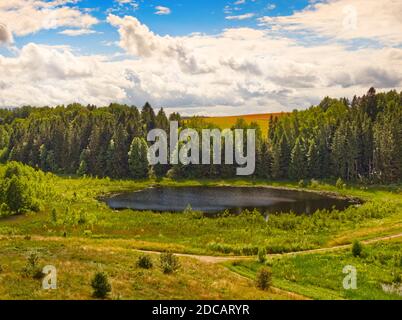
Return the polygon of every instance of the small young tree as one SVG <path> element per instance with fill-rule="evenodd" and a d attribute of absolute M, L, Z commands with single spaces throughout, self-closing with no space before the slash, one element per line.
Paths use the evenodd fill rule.
<path fill-rule="evenodd" d="M 38 255 L 34 252 L 28 256 L 26 264 L 24 268 L 23 269 L 23 274 L 28 277 L 31 277 L 35 279 L 40 279 L 44 276 L 43 275 L 42 271 L 39 265 L 38 266 L 39 259 Z"/>
<path fill-rule="evenodd" d="M 172 273 L 178 270 L 180 266 L 179 261 L 177 257 L 171 253 L 162 253 L 160 256 L 160 266 L 163 272 L 163 273 L 167 274 Z"/>
<path fill-rule="evenodd" d="M 137 266 L 144 269 L 151 269 L 153 266 L 152 260 L 151 260 L 150 256 L 146 255 L 142 255 L 138 258 L 137 262 Z"/>
<path fill-rule="evenodd" d="M 336 182 L 336 187 L 339 189 L 343 189 L 345 188 L 345 184 L 343 180 L 341 179 L 343 178 L 338 178 L 338 180 Z"/>
<path fill-rule="evenodd" d="M 31 209 L 32 199 L 29 186 L 25 183 L 22 182 L 22 178 L 14 176 L 10 179 L 9 179 L 7 188 L 5 192 L 5 199 L 8 206 L 11 211 L 17 213 L 22 213 L 26 211 Z"/>
<path fill-rule="evenodd" d="M 57 222 L 57 211 L 54 207 L 51 212 L 51 219 L 52 223 L 56 224 Z"/>
<path fill-rule="evenodd" d="M 361 256 L 363 248 L 361 243 L 358 241 L 354 241 L 353 244 L 352 249 L 352 253 L 354 257 L 356 257 Z"/>
<path fill-rule="evenodd" d="M 102 272 L 97 272 L 93 278 L 91 282 L 91 285 L 93 289 L 93 295 L 95 298 L 99 298 L 104 299 L 108 295 L 111 290 L 111 286 L 108 280 L 108 278 L 106 274 Z"/>
<path fill-rule="evenodd" d="M 259 248 L 258 253 L 258 261 L 261 263 L 265 263 L 266 261 L 266 249 L 264 248 Z"/>
<path fill-rule="evenodd" d="M 272 283 L 272 274 L 271 270 L 266 267 L 262 267 L 257 273 L 256 281 L 256 285 L 259 289 L 264 290 L 265 290 L 269 289 Z"/>

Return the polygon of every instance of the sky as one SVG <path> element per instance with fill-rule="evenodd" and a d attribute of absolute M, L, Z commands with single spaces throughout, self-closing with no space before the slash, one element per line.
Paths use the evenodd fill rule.
<path fill-rule="evenodd" d="M 113 102 L 124 103 L 140 107 L 147 101 L 157 108 L 162 107 L 169 113 L 177 111 L 185 115 L 228 115 L 288 111 L 307 108 L 317 103 L 326 96 L 351 98 L 355 95 L 362 95 L 372 86 L 381 91 L 402 88 L 402 1 L 398 0 L 213 0 L 0 0 L 0 107 L 19 107 L 24 105 L 51 106 L 76 102 L 103 106 Z"/>

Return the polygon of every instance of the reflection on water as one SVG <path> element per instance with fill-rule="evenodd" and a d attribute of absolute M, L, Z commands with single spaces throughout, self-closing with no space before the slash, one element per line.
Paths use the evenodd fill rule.
<path fill-rule="evenodd" d="M 245 209 L 253 210 L 255 208 L 262 212 L 292 212 L 300 214 L 310 214 L 319 209 L 330 209 L 334 208 L 342 211 L 352 203 L 347 200 L 334 198 L 322 195 L 316 193 L 258 187 L 158 187 L 117 195 L 106 199 L 107 204 L 114 209 L 123 209 L 128 208 L 138 210 L 148 210 L 162 212 L 179 212 L 184 210 L 190 205 L 193 210 L 209 214 L 213 214 L 229 210 L 230 213 L 238 214 Z"/>

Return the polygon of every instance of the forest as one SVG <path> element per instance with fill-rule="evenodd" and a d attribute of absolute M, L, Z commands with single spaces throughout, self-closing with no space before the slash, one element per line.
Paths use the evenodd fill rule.
<path fill-rule="evenodd" d="M 72 104 L 67 106 L 45 107 L 26 106 L 21 108 L 0 110 L 0 158 L 2 162 L 17 161 L 47 172 L 70 175 L 108 177 L 115 179 L 143 179 L 149 177 L 194 178 L 205 177 L 230 178 L 235 176 L 235 165 L 158 165 L 150 167 L 147 162 L 147 147 L 146 136 L 148 131 L 157 127 L 169 131 L 169 120 L 179 121 L 180 129 L 191 128 L 198 130 L 215 127 L 204 117 L 183 118 L 177 113 L 173 113 L 168 117 L 163 109 L 155 111 L 148 102 L 141 108 L 113 103 L 106 107 L 87 106 Z M 373 87 L 366 94 L 349 100 L 345 98 L 339 99 L 325 98 L 317 105 L 302 111 L 297 110 L 279 117 L 274 115 L 269 119 L 268 133 L 263 134 L 257 123 L 248 124 L 240 118 L 232 128 L 255 128 L 257 133 L 255 178 L 298 181 L 306 179 L 339 179 L 361 183 L 396 183 L 402 181 L 402 94 L 395 91 L 377 93 Z"/>

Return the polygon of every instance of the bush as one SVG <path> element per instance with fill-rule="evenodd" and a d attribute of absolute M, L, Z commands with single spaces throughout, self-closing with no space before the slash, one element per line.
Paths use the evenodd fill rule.
<path fill-rule="evenodd" d="M 363 248 L 361 243 L 358 241 L 354 241 L 353 244 L 352 249 L 352 253 L 354 257 L 360 257 L 362 253 Z"/>
<path fill-rule="evenodd" d="M 51 219 L 52 223 L 56 224 L 57 222 L 57 211 L 54 207 L 51 212 Z"/>
<path fill-rule="evenodd" d="M 319 181 L 315 179 L 311 179 L 310 183 L 310 187 L 314 189 L 319 187 Z"/>
<path fill-rule="evenodd" d="M 266 261 L 266 249 L 264 248 L 260 248 L 258 252 L 258 261 L 261 263 L 265 263 Z"/>
<path fill-rule="evenodd" d="M 97 272 L 93 278 L 91 282 L 91 285 L 93 289 L 93 295 L 95 298 L 99 298 L 104 299 L 108 294 L 111 290 L 111 286 L 108 280 L 108 278 L 106 274 L 102 272 Z"/>
<path fill-rule="evenodd" d="M 303 180 L 301 180 L 298 182 L 298 186 L 299 188 L 303 188 L 306 187 L 306 183 L 305 180 L 301 179 Z"/>
<path fill-rule="evenodd" d="M 336 188 L 340 189 L 344 189 L 346 186 L 346 185 L 342 179 L 341 178 L 337 178 L 339 179 L 336 181 Z"/>
<path fill-rule="evenodd" d="M 163 272 L 163 273 L 167 274 L 172 273 L 178 270 L 180 266 L 179 261 L 177 257 L 171 253 L 162 253 L 160 256 L 160 266 Z"/>
<path fill-rule="evenodd" d="M 271 270 L 265 267 L 263 267 L 257 272 L 256 281 L 256 285 L 259 289 L 264 290 L 265 290 L 269 289 L 272 283 L 272 274 Z"/>
<path fill-rule="evenodd" d="M 45 197 L 44 186 L 43 182 L 44 176 L 43 172 L 37 171 L 30 167 L 14 162 L 10 162 L 5 167 L 4 172 L 0 177 L 0 207 L 2 215 L 9 214 L 18 214 L 30 211 L 38 212 L 42 209 L 39 200 Z"/>
<path fill-rule="evenodd" d="M 395 274 L 393 279 L 393 283 L 397 284 L 401 284 L 402 282 L 402 274 L 396 273 L 398 274 Z"/>
<path fill-rule="evenodd" d="M 137 266 L 144 269 L 151 269 L 153 266 L 152 260 L 151 260 L 150 256 L 146 255 L 142 255 L 138 258 L 137 262 Z"/>
<path fill-rule="evenodd" d="M 23 274 L 28 277 L 31 277 L 35 279 L 42 279 L 44 275 L 43 276 L 42 270 L 38 265 L 39 258 L 37 254 L 36 253 L 32 253 L 28 256 L 27 261 L 25 266 L 23 269 Z"/>

